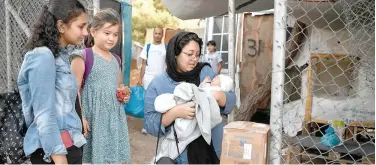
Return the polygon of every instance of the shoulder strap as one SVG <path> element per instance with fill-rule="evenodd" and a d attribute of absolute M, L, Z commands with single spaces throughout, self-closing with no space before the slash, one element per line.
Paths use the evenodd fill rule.
<path fill-rule="evenodd" d="M 148 60 L 149 52 L 151 45 L 150 43 L 146 45 L 146 65 L 148 65 Z"/>
<path fill-rule="evenodd" d="M 122 65 L 121 60 L 119 55 L 112 53 L 111 53 L 116 59 L 119 65 L 120 70 L 122 67 Z"/>
<path fill-rule="evenodd" d="M 154 164 L 157 164 L 157 159 L 156 161 L 157 157 L 159 144 L 160 134 L 161 134 L 162 120 L 163 115 L 161 114 L 159 127 L 157 139 L 156 150 L 154 162 Z M 177 136 L 176 131 L 174 126 L 175 122 L 174 120 L 170 125 L 172 125 L 173 128 L 175 141 L 177 149 L 178 154 L 178 158 L 180 157 L 180 153 L 178 145 L 179 142 Z"/>
<path fill-rule="evenodd" d="M 84 51 L 84 55 L 85 69 L 83 78 L 82 83 L 82 88 L 84 84 L 84 83 L 87 79 L 93 66 L 94 58 L 92 48 L 85 48 Z"/>
<path fill-rule="evenodd" d="M 165 44 L 165 48 L 167 51 L 167 46 L 169 45 Z"/>
<path fill-rule="evenodd" d="M 149 49 L 150 51 L 151 44 L 149 44 L 151 43 L 147 44 L 146 49 L 146 55 L 148 59 L 149 53 Z"/>

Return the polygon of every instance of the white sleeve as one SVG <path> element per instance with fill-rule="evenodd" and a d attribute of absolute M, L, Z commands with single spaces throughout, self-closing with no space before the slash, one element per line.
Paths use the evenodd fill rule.
<path fill-rule="evenodd" d="M 174 95 L 170 93 L 164 93 L 166 94 L 162 94 L 158 96 L 157 96 L 154 103 L 155 109 L 157 112 L 164 113 L 169 110 L 176 106 L 177 105 L 174 98 Z"/>
<path fill-rule="evenodd" d="M 217 59 L 218 63 L 219 63 L 223 61 L 222 59 L 222 55 L 218 53 L 217 54 Z"/>
<path fill-rule="evenodd" d="M 147 45 L 145 45 L 141 52 L 141 53 L 139 57 L 145 60 L 147 59 L 146 53 Z"/>

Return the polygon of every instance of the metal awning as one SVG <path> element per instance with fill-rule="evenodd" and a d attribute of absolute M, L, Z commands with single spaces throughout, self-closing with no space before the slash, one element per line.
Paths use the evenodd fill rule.
<path fill-rule="evenodd" d="M 179 18 L 184 20 L 191 19 L 205 18 L 215 16 L 228 15 L 228 0 L 161 0 L 164 4 L 173 15 Z M 235 0 L 235 5 L 236 13 L 249 12 L 253 12 L 271 9 L 275 8 L 274 7 L 274 0 Z"/>

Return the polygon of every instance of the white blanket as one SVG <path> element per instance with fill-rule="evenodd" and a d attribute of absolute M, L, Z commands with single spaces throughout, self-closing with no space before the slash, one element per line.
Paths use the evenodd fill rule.
<path fill-rule="evenodd" d="M 178 118 L 176 119 L 174 124 L 178 140 L 179 151 L 181 154 L 190 143 L 201 135 L 209 145 L 211 142 L 211 129 L 220 123 L 221 123 L 222 119 L 217 101 L 215 99 L 212 95 L 209 88 L 200 88 L 193 84 L 187 83 L 181 83 L 175 87 L 174 94 L 163 94 L 157 97 L 155 101 L 155 108 L 157 112 L 163 113 L 177 105 L 187 103 L 192 101 L 196 104 L 196 108 L 195 117 L 193 120 Z M 160 137 L 160 142 L 157 154 L 157 160 L 162 157 L 169 157 L 175 160 L 178 156 L 174 134 L 174 130 L 172 129 L 164 136 Z"/>

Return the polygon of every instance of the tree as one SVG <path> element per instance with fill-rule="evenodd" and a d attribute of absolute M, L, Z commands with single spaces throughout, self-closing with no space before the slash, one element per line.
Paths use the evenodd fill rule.
<path fill-rule="evenodd" d="M 160 0 L 136 0 L 133 2 L 132 17 L 132 37 L 133 41 L 136 41 L 142 44 L 145 43 L 146 30 L 150 28 L 161 27 L 165 27 L 176 28 L 179 26 L 180 20 L 177 18 L 171 15 Z"/>
<path fill-rule="evenodd" d="M 170 12 L 168 10 L 164 5 L 161 0 L 153 0 L 153 6 L 156 10 L 158 12 Z"/>

